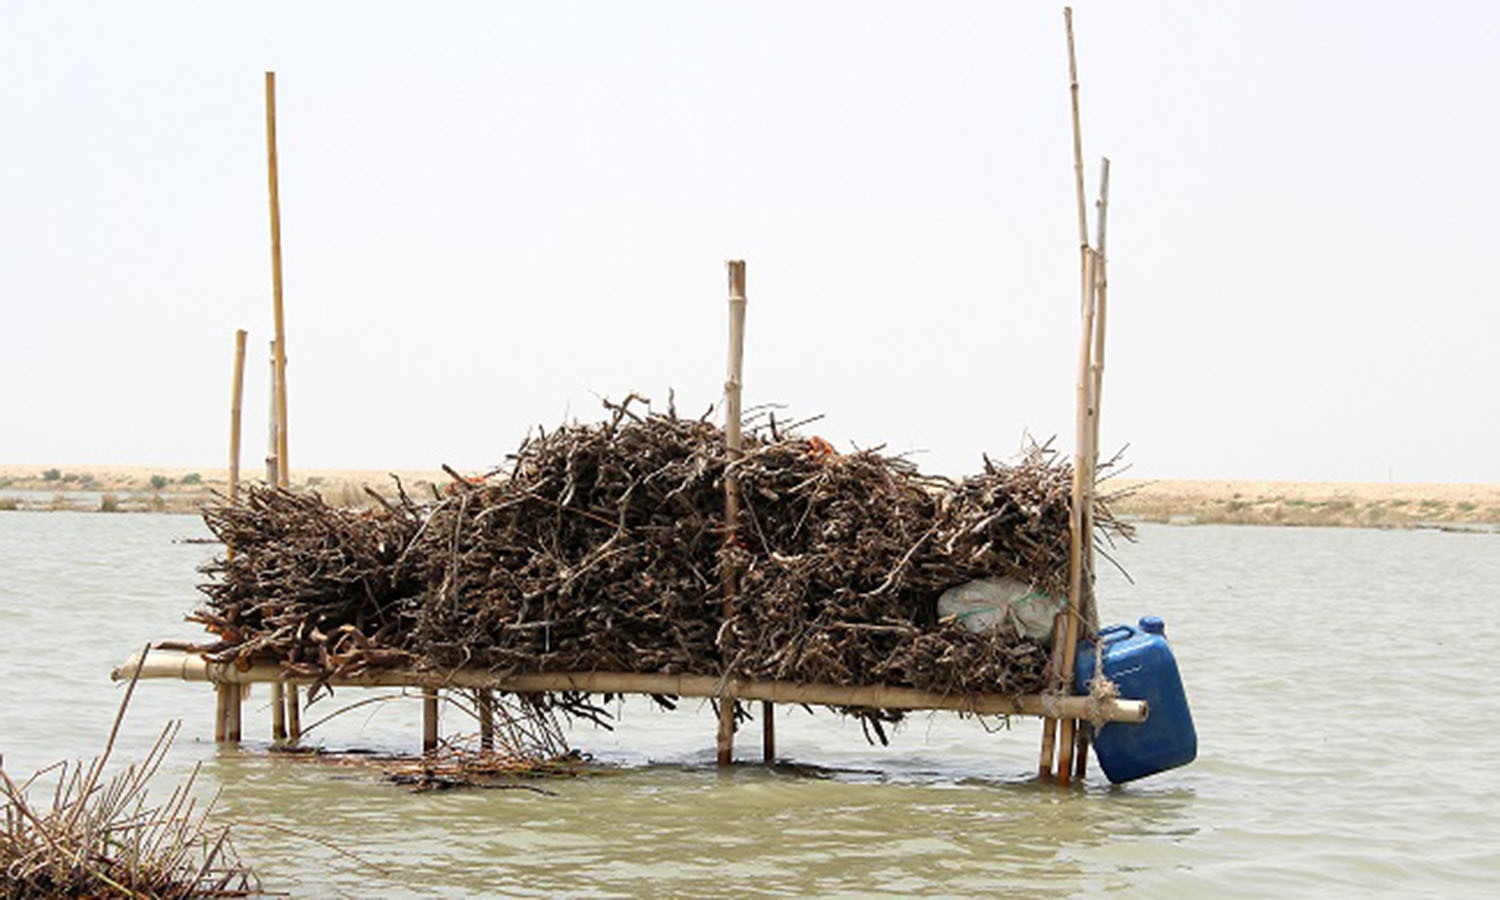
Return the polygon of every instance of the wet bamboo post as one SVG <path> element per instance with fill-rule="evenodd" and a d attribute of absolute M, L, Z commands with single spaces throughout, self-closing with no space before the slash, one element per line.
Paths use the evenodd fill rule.
<path fill-rule="evenodd" d="M 1096 235 L 1093 254 L 1092 288 L 1094 296 L 1095 318 L 1091 364 L 1091 401 L 1093 412 L 1090 446 L 1092 477 L 1097 479 L 1107 318 L 1107 282 L 1106 229 L 1109 187 L 1110 160 L 1102 158 L 1098 199 L 1096 203 Z M 1095 579 L 1093 543 L 1094 539 L 1093 497 L 1086 511 L 1086 524 L 1084 532 L 1086 569 L 1082 613 L 1087 638 L 1095 641 L 1100 623 Z M 1080 722 L 1077 732 L 1077 755 L 1075 760 L 1074 777 L 1081 780 L 1086 776 L 1090 734 L 1089 728 Z"/>
<path fill-rule="evenodd" d="M 235 332 L 235 353 L 232 374 L 230 424 L 228 491 L 230 504 L 237 501 L 239 478 L 244 365 L 247 333 L 242 328 Z M 240 738 L 240 688 L 236 685 L 217 685 L 216 690 L 216 704 L 214 736 L 216 742 L 238 742 Z M 234 547 L 228 544 L 225 555 L 231 560 L 234 555 Z"/>
<path fill-rule="evenodd" d="M 424 688 L 422 694 L 423 708 L 422 712 L 423 722 L 423 740 L 422 749 L 424 754 L 432 754 L 437 750 L 439 733 L 438 708 L 438 692 L 436 688 Z"/>
<path fill-rule="evenodd" d="M 767 765 L 773 765 L 775 761 L 776 750 L 775 735 L 775 706 L 771 701 L 762 701 L 761 705 L 762 715 L 762 744 L 763 762 Z"/>
<path fill-rule="evenodd" d="M 726 383 L 724 387 L 726 402 L 726 442 L 729 467 L 725 476 L 725 544 L 730 547 L 736 542 L 740 503 L 739 479 L 732 464 L 742 456 L 742 378 L 746 308 L 745 265 L 741 259 L 726 262 L 729 287 L 729 341 Z M 720 766 L 732 765 L 734 732 L 734 696 L 729 688 L 731 672 L 724 671 L 725 692 L 720 696 L 717 738 L 717 761 Z M 738 586 L 738 575 L 733 566 L 726 566 L 723 585 L 723 617 L 726 622 L 730 619 Z"/>
<path fill-rule="evenodd" d="M 274 395 L 276 431 L 277 487 L 289 489 L 288 421 L 286 379 L 286 350 L 283 299 L 283 276 L 281 246 L 281 225 L 279 199 L 279 170 L 277 146 L 275 72 L 267 71 L 264 78 L 269 202 L 273 295 L 275 390 Z M 294 684 L 284 690 L 288 736 L 294 743 L 301 737 L 299 690 Z"/>
<path fill-rule="evenodd" d="M 216 686 L 215 742 L 237 744 L 242 740 L 242 686 L 234 683 L 221 683 Z"/>
<path fill-rule="evenodd" d="M 294 744 L 300 741 L 302 731 L 300 723 L 300 691 L 296 684 L 290 684 L 285 687 L 286 724 L 289 741 Z"/>
<path fill-rule="evenodd" d="M 1071 6 L 1064 9 L 1068 58 L 1075 190 L 1081 266 L 1082 320 L 1077 385 L 1076 436 L 1077 446 L 1074 459 L 1070 536 L 1068 605 L 1055 621 L 1053 654 L 1055 689 L 1070 693 L 1082 583 L 1084 524 L 1086 444 L 1092 432 L 1090 420 L 1092 387 L 1093 309 L 1092 251 L 1089 245 L 1086 203 L 1084 191 L 1079 90 Z M 1058 783 L 1067 784 L 1071 776 L 1073 748 L 1074 720 L 1049 718 L 1045 720 L 1039 772 L 1042 778 L 1051 777 L 1056 758 Z"/>
<path fill-rule="evenodd" d="M 1086 573 L 1093 567 L 1084 556 L 1089 547 L 1087 535 L 1088 511 L 1093 501 L 1093 457 L 1090 444 L 1093 427 L 1091 363 L 1095 316 L 1092 275 L 1094 255 L 1090 250 L 1084 257 L 1086 283 L 1078 379 L 1077 446 L 1074 459 L 1070 548 L 1070 582 L 1067 615 L 1062 635 L 1060 685 L 1064 693 L 1071 693 L 1079 621 Z M 1071 781 L 1076 720 L 1064 717 L 1059 724 L 1057 775 L 1058 783 L 1064 785 Z"/>
<path fill-rule="evenodd" d="M 280 483 L 277 451 L 279 430 L 277 426 L 276 409 L 276 343 L 273 339 L 269 345 L 270 351 L 269 356 L 270 372 L 268 398 L 269 402 L 268 419 L 268 446 L 265 461 L 265 481 L 268 486 L 275 487 Z M 287 738 L 285 691 L 281 682 L 275 681 L 270 684 L 271 727 L 273 743 L 285 742 Z"/>
<path fill-rule="evenodd" d="M 480 735 L 480 747 L 482 751 L 492 751 L 494 747 L 494 694 L 493 690 L 481 688 L 477 693 L 477 711 L 479 719 Z"/>

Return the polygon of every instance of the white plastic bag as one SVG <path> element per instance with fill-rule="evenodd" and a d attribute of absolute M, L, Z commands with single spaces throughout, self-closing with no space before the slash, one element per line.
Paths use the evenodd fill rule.
<path fill-rule="evenodd" d="M 954 616 L 972 632 L 979 632 L 996 626 L 1013 628 L 1017 635 L 1044 641 L 1050 637 L 1055 616 L 1062 608 L 1062 602 L 1034 589 L 1031 585 L 1013 578 L 991 578 L 972 581 L 949 589 L 940 596 L 937 607 L 940 621 Z"/>

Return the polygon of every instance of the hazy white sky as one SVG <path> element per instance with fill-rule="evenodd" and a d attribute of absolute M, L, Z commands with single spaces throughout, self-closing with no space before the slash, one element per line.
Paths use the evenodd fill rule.
<path fill-rule="evenodd" d="M 1007 457 L 1028 433 L 1071 447 L 1077 322 L 1077 261 L 1062 6 L 1042 3 L 0 3 L 0 462 L 224 465 L 234 328 L 250 330 L 246 466 L 263 448 L 271 316 L 262 77 L 277 71 L 293 467 L 480 467 L 499 462 L 531 426 L 597 416 L 596 396 L 641 391 L 698 413 L 720 397 L 725 342 L 724 259 L 746 258 L 750 281 L 745 401 L 828 415 L 815 429 L 841 446 L 885 443 L 939 472 L 973 471 L 983 450 Z M 1495 248 L 1500 245 L 1500 3 L 1264 2 L 1255 3 L 1075 3 L 1091 193 L 1100 155 L 1112 157 L 1110 337 L 1103 414 L 1105 452 L 1127 445 L 1138 476 L 1500 481 Z"/>

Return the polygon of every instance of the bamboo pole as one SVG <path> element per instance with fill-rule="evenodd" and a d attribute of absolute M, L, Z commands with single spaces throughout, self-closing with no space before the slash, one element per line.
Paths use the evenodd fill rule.
<path fill-rule="evenodd" d="M 280 484 L 278 454 L 279 432 L 277 420 L 276 342 L 273 338 L 269 345 L 268 434 L 267 454 L 265 458 L 265 480 L 267 485 L 274 487 Z M 285 742 L 288 737 L 286 717 L 286 703 L 284 687 L 279 680 L 270 684 L 271 727 L 273 743 Z"/>
<path fill-rule="evenodd" d="M 762 754 L 764 764 L 772 766 L 775 762 L 776 751 L 775 730 L 775 706 L 772 701 L 765 700 L 761 701 L 762 724 Z"/>
<path fill-rule="evenodd" d="M 244 329 L 236 329 L 235 346 L 231 391 L 228 492 L 230 504 L 237 502 L 239 489 L 243 385 L 244 367 L 247 333 Z M 237 686 L 221 685 L 216 689 L 216 704 L 214 734 L 215 742 L 238 742 L 240 738 L 240 690 Z M 226 556 L 231 560 L 234 556 L 234 545 L 226 545 Z"/>
<path fill-rule="evenodd" d="M 1090 401 L 1093 412 L 1091 425 L 1090 446 L 1092 474 L 1097 478 L 1103 377 L 1104 373 L 1107 317 L 1106 227 L 1110 171 L 1110 160 L 1104 157 L 1101 162 L 1099 197 L 1096 203 L 1096 238 L 1092 256 L 1091 288 L 1094 300 L 1095 318 L 1091 359 L 1091 392 Z M 1099 626 L 1097 602 L 1094 592 L 1093 546 L 1094 532 L 1094 512 L 1091 504 L 1087 511 L 1087 529 L 1084 535 L 1086 571 L 1082 611 L 1085 623 L 1093 632 Z"/>
<path fill-rule="evenodd" d="M 237 502 L 240 474 L 242 405 L 247 332 L 243 329 L 238 329 L 235 334 L 235 352 L 232 381 L 229 465 L 229 503 Z M 234 547 L 228 547 L 227 552 L 232 556 Z"/>
<path fill-rule="evenodd" d="M 738 475 L 732 464 L 742 456 L 742 378 L 744 347 L 744 332 L 747 306 L 745 264 L 741 259 L 726 262 L 729 287 L 729 340 L 726 381 L 724 387 L 726 402 L 726 437 L 727 453 L 730 464 L 725 476 L 725 545 L 733 545 L 737 540 L 737 528 L 741 501 Z M 717 761 L 720 766 L 731 765 L 733 754 L 735 697 L 731 691 L 720 696 L 717 738 Z M 723 619 L 729 621 L 738 589 L 738 575 L 733 566 L 726 566 L 723 587 Z"/>
<path fill-rule="evenodd" d="M 1109 190 L 1110 160 L 1102 158 L 1098 199 L 1096 203 L 1096 236 L 1092 260 L 1092 290 L 1094 298 L 1095 319 L 1091 360 L 1091 404 L 1093 411 L 1089 452 L 1091 457 L 1091 491 L 1097 479 L 1107 321 L 1107 283 L 1106 228 Z M 1084 535 L 1085 562 L 1082 616 L 1088 639 L 1096 639 L 1100 622 L 1096 589 L 1093 504 L 1091 496 L 1087 509 Z M 1090 738 L 1089 729 L 1080 723 L 1077 732 L 1077 753 L 1073 777 L 1081 780 L 1086 776 Z"/>
<path fill-rule="evenodd" d="M 1064 692 L 1071 692 L 1080 611 L 1084 587 L 1085 570 L 1091 568 L 1084 556 L 1087 546 L 1088 513 L 1093 501 L 1093 458 L 1090 443 L 1093 432 L 1092 385 L 1092 354 L 1095 316 L 1092 275 L 1094 254 L 1090 251 L 1084 254 L 1085 286 L 1083 325 L 1081 330 L 1078 384 L 1077 437 L 1073 476 L 1073 505 L 1071 525 L 1069 603 L 1064 627 L 1059 681 Z M 1057 777 L 1059 784 L 1067 785 L 1071 780 L 1076 719 L 1063 717 L 1058 728 L 1058 750 Z"/>
<path fill-rule="evenodd" d="M 268 187 L 272 267 L 273 295 L 275 390 L 274 394 L 276 433 L 276 487 L 287 488 L 290 484 L 288 442 L 288 428 L 285 327 L 283 301 L 283 275 L 281 245 L 281 223 L 279 199 L 279 170 L 277 145 L 275 73 L 268 71 L 265 75 L 265 98 Z M 296 687 L 292 686 L 285 694 L 285 714 L 288 736 L 293 743 L 300 739 L 300 697 Z"/>
<path fill-rule="evenodd" d="M 228 683 L 219 683 L 216 688 L 215 742 L 237 744 L 242 740 L 241 716 L 242 712 L 242 695 L 240 685 Z"/>
<path fill-rule="evenodd" d="M 983 715 L 1070 715 L 1076 718 L 1101 717 L 1104 721 L 1145 722 L 1150 711 L 1145 701 L 1126 699 L 1096 701 L 1086 696 L 1049 697 L 1044 695 L 940 694 L 910 688 L 881 685 L 855 686 L 754 680 L 716 676 L 610 672 L 502 674 L 476 667 L 454 670 L 383 669 L 356 676 L 327 679 L 332 687 L 421 687 L 425 690 L 479 688 L 518 694 L 562 692 L 663 695 L 709 698 L 718 697 L 728 691 L 740 699 L 817 706 L 944 710 Z M 137 653 L 110 674 L 115 681 L 128 680 L 139 666 L 141 679 L 178 679 L 183 681 L 240 684 L 272 682 L 282 678 L 277 665 L 259 662 L 242 671 L 232 663 L 213 663 L 195 653 L 152 649 L 143 664 Z M 314 676 L 289 679 L 298 684 L 313 684 Z"/>
<path fill-rule="evenodd" d="M 439 729 L 438 724 L 438 689 L 433 687 L 423 689 L 423 741 L 422 745 L 423 753 L 427 754 L 435 752 L 438 746 Z"/>
<path fill-rule="evenodd" d="M 287 735 L 289 741 L 294 744 L 300 741 L 302 734 L 300 719 L 300 690 L 297 684 L 287 684 L 285 690 Z"/>
<path fill-rule="evenodd" d="M 485 687 L 477 691 L 477 709 L 480 731 L 480 750 L 489 751 L 494 749 L 494 691 Z"/>
<path fill-rule="evenodd" d="M 1070 531 L 1069 580 L 1069 606 L 1054 620 L 1053 645 L 1054 687 L 1066 690 L 1071 681 L 1072 641 L 1076 639 L 1076 615 L 1080 595 L 1082 551 L 1079 516 L 1080 496 L 1079 460 L 1085 451 L 1082 445 L 1089 431 L 1086 416 L 1089 399 L 1089 359 L 1092 348 L 1092 324 L 1088 307 L 1091 291 L 1089 267 L 1091 252 L 1088 241 L 1088 228 L 1083 173 L 1079 88 L 1071 7 L 1065 7 L 1064 12 L 1068 60 L 1073 162 L 1080 255 L 1080 274 L 1083 299 L 1081 311 L 1085 324 L 1080 350 L 1076 425 L 1079 444 L 1075 457 L 1073 492 L 1073 517 Z M 1044 724 L 1039 770 L 1039 777 L 1051 778 L 1059 740 L 1059 722 L 1049 717 Z M 1067 726 L 1065 739 L 1071 743 L 1072 731 Z M 1063 754 L 1071 762 L 1071 748 Z M 1066 775 L 1059 778 L 1066 783 Z"/>
<path fill-rule="evenodd" d="M 265 460 L 265 483 L 272 488 L 279 485 L 279 465 L 278 456 L 279 430 L 277 426 L 276 375 L 276 343 L 274 339 L 269 342 L 269 360 L 270 371 L 268 398 L 269 403 L 268 416 L 268 442 Z"/>
<path fill-rule="evenodd" d="M 265 72 L 266 136 L 267 140 L 268 182 L 273 288 L 273 310 L 275 337 L 275 364 L 278 479 L 277 486 L 286 488 L 289 484 L 289 459 L 288 455 L 285 328 L 283 306 L 283 284 L 279 195 L 279 181 L 276 128 L 275 72 Z"/>

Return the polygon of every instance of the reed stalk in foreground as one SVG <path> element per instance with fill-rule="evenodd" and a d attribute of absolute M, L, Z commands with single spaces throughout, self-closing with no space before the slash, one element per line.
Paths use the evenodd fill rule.
<path fill-rule="evenodd" d="M 258 878 L 241 863 L 230 839 L 229 826 L 211 826 L 208 821 L 218 794 L 201 806 L 192 793 L 199 768 L 174 789 L 165 805 L 147 806 L 147 786 L 162 764 L 180 725 L 174 722 L 164 728 L 145 759 L 100 782 L 131 694 L 127 689 L 103 754 L 90 764 L 62 762 L 46 767 L 19 784 L 0 765 L 0 898 L 92 897 L 107 898 L 163 898 L 242 897 L 261 893 Z M 51 796 L 34 804 L 34 787 Z M 54 783 L 49 792 L 37 782 Z"/>

